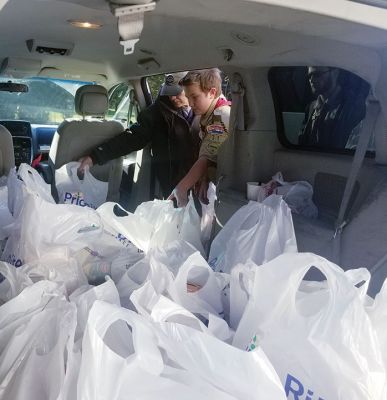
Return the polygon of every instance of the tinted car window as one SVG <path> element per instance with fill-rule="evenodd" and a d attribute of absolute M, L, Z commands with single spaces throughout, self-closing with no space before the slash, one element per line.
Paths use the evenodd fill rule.
<path fill-rule="evenodd" d="M 308 67 L 274 67 L 269 72 L 269 80 L 272 91 L 275 107 L 280 140 L 285 146 L 317 150 L 339 152 L 347 152 L 356 148 L 358 137 L 366 112 L 366 101 L 370 88 L 369 84 L 361 78 L 350 72 L 338 68 L 328 67 Z M 371 142 L 368 150 L 374 150 Z"/>

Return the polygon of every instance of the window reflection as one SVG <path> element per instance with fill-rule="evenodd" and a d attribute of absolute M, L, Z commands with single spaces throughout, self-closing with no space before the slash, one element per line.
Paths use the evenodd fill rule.
<path fill-rule="evenodd" d="M 269 77 L 276 106 L 276 112 L 280 114 L 286 141 L 293 145 L 297 145 L 307 148 L 316 148 L 326 150 L 352 149 L 356 147 L 361 126 L 366 113 L 366 99 L 369 92 L 369 84 L 354 74 L 338 68 L 314 66 L 307 67 L 280 67 L 271 69 Z"/>

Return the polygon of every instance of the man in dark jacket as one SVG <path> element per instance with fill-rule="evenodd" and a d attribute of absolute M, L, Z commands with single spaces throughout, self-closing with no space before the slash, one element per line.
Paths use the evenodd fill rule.
<path fill-rule="evenodd" d="M 320 67 L 308 67 L 308 74 L 309 82 L 313 93 L 317 95 L 317 99 L 310 104 L 307 111 L 302 132 L 299 138 L 299 144 L 307 146 L 317 146 L 321 148 L 328 148 L 343 149 L 347 147 L 351 137 L 356 136 L 360 127 L 360 122 L 364 119 L 366 111 L 365 96 L 368 93 L 345 93 L 339 83 L 338 78 L 340 70 L 338 68 Z"/>
<path fill-rule="evenodd" d="M 89 156 L 83 157 L 81 161 L 80 171 L 82 172 L 87 165 L 103 164 L 110 160 L 142 149 L 150 143 L 152 151 L 152 161 L 155 174 L 159 182 L 163 195 L 166 199 L 176 185 L 190 169 L 197 158 L 200 143 L 198 118 L 194 116 L 182 87 L 178 83 L 185 73 L 178 73 L 166 75 L 165 81 L 155 102 L 139 114 L 137 122 L 119 135 L 100 145 L 91 152 Z"/>

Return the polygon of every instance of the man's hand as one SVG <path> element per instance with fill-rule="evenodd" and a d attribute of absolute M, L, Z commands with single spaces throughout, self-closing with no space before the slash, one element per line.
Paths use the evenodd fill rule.
<path fill-rule="evenodd" d="M 168 198 L 168 200 L 171 200 L 176 199 L 178 208 L 179 207 L 184 207 L 187 205 L 188 201 L 188 199 L 187 190 L 186 190 L 182 188 L 177 185 Z"/>
<path fill-rule="evenodd" d="M 85 171 L 86 168 L 89 168 L 93 166 L 93 162 L 90 156 L 85 156 L 81 158 L 78 161 L 81 163 L 78 169 L 78 172 L 83 175 Z"/>

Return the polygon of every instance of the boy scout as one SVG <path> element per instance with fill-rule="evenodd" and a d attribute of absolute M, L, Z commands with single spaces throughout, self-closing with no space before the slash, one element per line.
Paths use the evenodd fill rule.
<path fill-rule="evenodd" d="M 178 184 L 173 191 L 169 198 L 171 199 L 176 198 L 179 207 L 187 205 L 187 191 L 197 184 L 199 185 L 199 197 L 202 202 L 206 202 L 206 195 L 208 184 L 208 179 L 214 180 L 218 149 L 228 137 L 229 133 L 230 104 L 221 92 L 221 85 L 222 81 L 219 69 L 214 68 L 204 70 L 192 71 L 187 74 L 180 82 L 183 87 L 191 107 L 196 115 L 201 115 L 200 122 L 200 134 L 201 144 L 198 159 L 184 178 Z"/>

